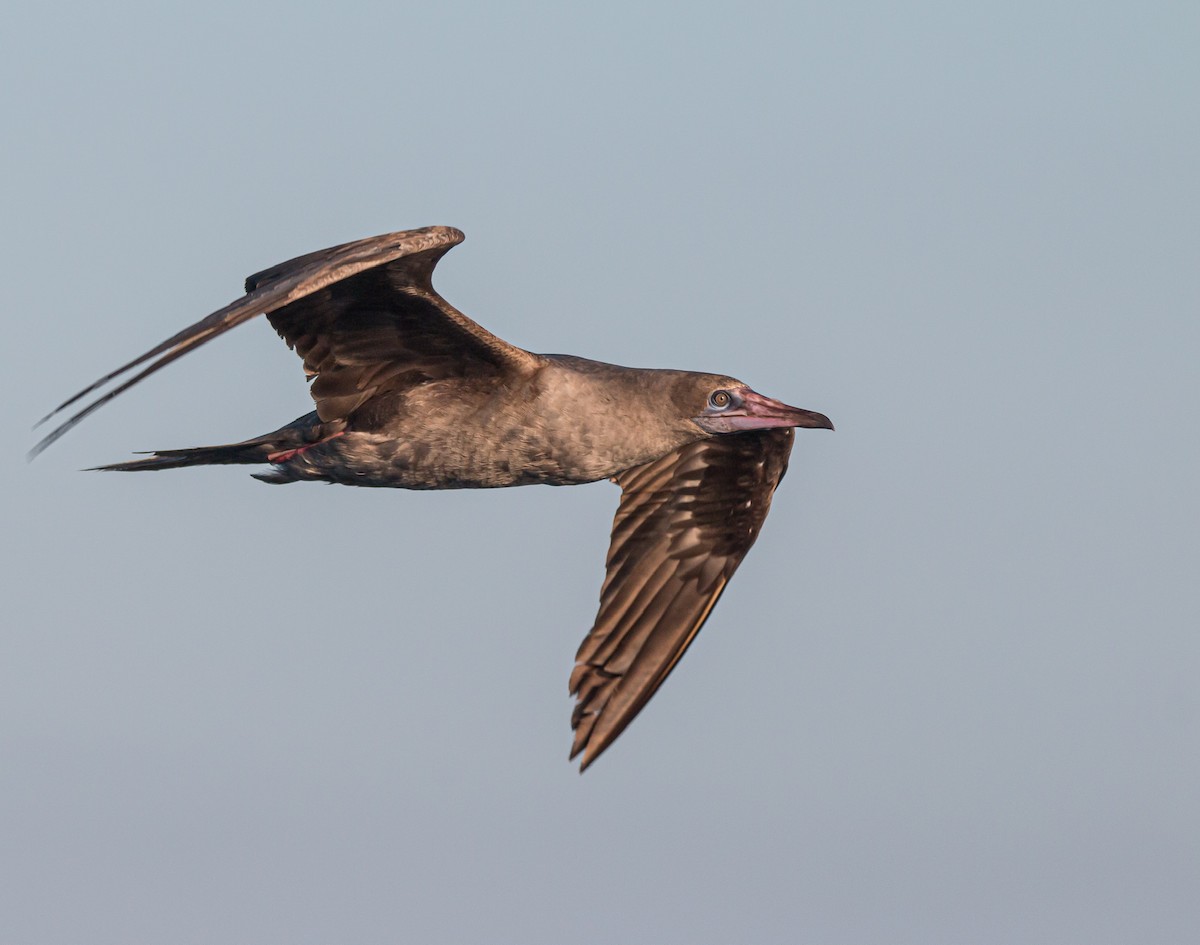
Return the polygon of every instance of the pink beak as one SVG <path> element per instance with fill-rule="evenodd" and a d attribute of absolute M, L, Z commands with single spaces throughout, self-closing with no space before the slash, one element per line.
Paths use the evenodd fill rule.
<path fill-rule="evenodd" d="M 726 410 L 717 411 L 711 408 L 700 417 L 694 418 L 694 422 L 707 432 L 717 434 L 786 427 L 819 428 L 833 430 L 834 426 L 828 417 L 820 413 L 790 406 L 762 395 L 748 388 L 741 388 L 735 392 L 742 402 Z"/>

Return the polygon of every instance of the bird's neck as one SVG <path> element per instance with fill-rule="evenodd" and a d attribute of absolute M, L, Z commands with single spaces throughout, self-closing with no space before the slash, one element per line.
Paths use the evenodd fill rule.
<path fill-rule="evenodd" d="M 634 369 L 568 356 L 550 355 L 535 381 L 538 408 L 535 413 L 543 427 L 544 439 L 564 468 L 578 475 L 577 482 L 608 478 L 634 466 L 641 465 L 704 436 L 703 431 L 680 421 L 668 395 L 672 372 Z"/>

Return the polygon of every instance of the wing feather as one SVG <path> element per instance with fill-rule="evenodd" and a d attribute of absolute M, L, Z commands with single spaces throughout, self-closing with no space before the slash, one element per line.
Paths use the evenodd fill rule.
<path fill-rule="evenodd" d="M 793 440 L 791 428 L 719 436 L 693 443 L 656 461 L 618 475 L 623 494 L 614 522 L 599 610 L 593 627 L 579 648 L 569 687 L 577 699 L 572 721 L 575 734 L 571 757 L 583 753 L 581 769 L 585 769 L 611 744 L 651 698 L 694 639 L 761 529 L 775 489 L 784 475 Z"/>
<path fill-rule="evenodd" d="M 528 371 L 540 364 L 540 358 L 496 337 L 444 301 L 432 288 L 432 271 L 442 255 L 465 237 L 451 227 L 430 227 L 378 236 L 310 253 L 254 274 L 246 280 L 246 295 L 180 332 L 84 388 L 38 422 L 39 426 L 145 363 L 149 365 L 81 408 L 44 437 L 29 454 L 35 456 L 104 404 L 179 357 L 259 314 L 266 314 L 277 331 L 303 358 L 307 375 L 315 379 L 312 392 L 322 420 L 344 418 L 376 394 L 401 381 L 473 371 Z"/>

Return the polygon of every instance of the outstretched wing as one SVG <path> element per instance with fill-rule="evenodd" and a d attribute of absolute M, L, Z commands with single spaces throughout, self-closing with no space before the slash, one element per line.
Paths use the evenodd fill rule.
<path fill-rule="evenodd" d="M 599 611 L 593 628 L 581 644 L 569 691 L 578 698 L 571 722 L 576 734 L 570 758 L 583 752 L 582 771 L 612 743 L 655 693 L 698 633 L 732 575 L 758 536 L 775 490 L 786 470 L 794 433 L 786 428 L 719 436 L 695 442 L 652 463 L 626 471 L 616 478 L 623 491 L 614 523 Z"/>
<path fill-rule="evenodd" d="M 264 313 L 287 343 L 304 359 L 306 373 L 313 379 L 312 393 L 322 421 L 344 418 L 376 394 L 392 385 L 430 377 L 456 376 L 475 371 L 531 370 L 540 359 L 494 336 L 445 302 L 431 287 L 432 272 L 440 256 L 465 238 L 459 230 L 448 227 L 430 227 L 364 239 L 305 255 L 252 275 L 246 282 L 246 295 L 184 330 L 80 391 L 39 422 L 44 422 L 148 361 L 149 365 L 77 411 L 37 444 L 30 455 L 36 455 L 99 407 L 174 360 L 245 321 Z"/>

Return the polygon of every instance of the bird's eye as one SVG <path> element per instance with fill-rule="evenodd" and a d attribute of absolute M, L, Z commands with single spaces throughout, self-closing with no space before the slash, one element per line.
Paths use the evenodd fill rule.
<path fill-rule="evenodd" d="M 723 409 L 729 406 L 732 402 L 732 398 L 729 392 L 725 390 L 717 390 L 710 395 L 709 400 L 710 407 L 717 409 Z"/>

